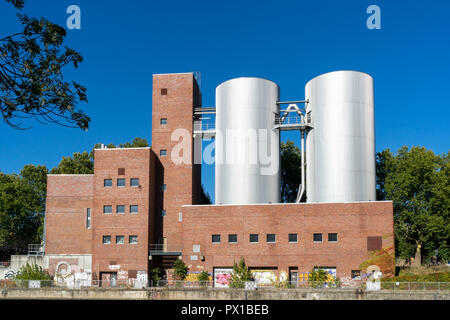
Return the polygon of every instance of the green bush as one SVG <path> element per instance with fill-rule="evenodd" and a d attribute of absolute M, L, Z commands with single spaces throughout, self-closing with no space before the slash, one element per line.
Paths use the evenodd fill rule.
<path fill-rule="evenodd" d="M 231 280 L 230 285 L 230 287 L 235 288 L 244 288 L 245 286 L 245 282 L 248 281 L 254 281 L 253 275 L 246 265 L 243 257 L 242 256 L 238 264 L 235 262 L 233 266 L 233 271 Z"/>
<path fill-rule="evenodd" d="M 22 266 L 16 276 L 16 280 L 18 280 L 18 284 L 22 287 L 28 287 L 29 281 L 32 280 L 45 280 L 41 282 L 41 287 L 47 287 L 52 285 L 52 281 L 53 279 L 51 275 L 41 267 L 35 264 L 31 265 L 27 263 L 26 265 Z"/>
<path fill-rule="evenodd" d="M 180 259 L 177 259 L 174 263 L 173 268 L 174 266 L 174 273 L 178 281 L 179 280 L 183 280 L 185 279 L 187 275 L 188 269 L 187 265 Z"/>
<path fill-rule="evenodd" d="M 207 271 L 204 271 L 200 272 L 197 276 L 197 280 L 200 281 L 209 281 L 210 279 L 209 280 L 209 275 Z"/>

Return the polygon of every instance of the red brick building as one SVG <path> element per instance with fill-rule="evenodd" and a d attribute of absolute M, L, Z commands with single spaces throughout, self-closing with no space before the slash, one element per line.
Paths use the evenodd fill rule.
<path fill-rule="evenodd" d="M 378 264 L 386 275 L 394 271 L 393 202 L 374 202 L 273 204 L 237 205 L 200 205 L 201 166 L 194 163 L 194 147 L 193 128 L 194 108 L 201 107 L 201 93 L 192 73 L 153 75 L 152 148 L 95 149 L 94 175 L 48 175 L 48 184 L 45 241 L 45 254 L 52 261 L 48 267 L 51 272 L 59 272 L 58 267 L 70 268 L 93 279 L 135 279 L 146 275 L 152 267 L 161 267 L 169 271 L 175 259 L 182 258 L 193 274 L 204 269 L 213 275 L 225 273 L 243 256 L 250 267 L 262 276 L 281 275 L 295 279 L 317 267 L 334 270 L 338 277 L 356 276 L 369 265 Z M 175 162 L 172 157 L 174 153 L 179 156 Z M 186 147 L 179 149 L 181 143 Z"/>

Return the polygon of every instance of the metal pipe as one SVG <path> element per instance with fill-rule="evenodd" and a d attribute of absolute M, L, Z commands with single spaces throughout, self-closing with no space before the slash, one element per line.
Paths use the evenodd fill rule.
<path fill-rule="evenodd" d="M 288 104 L 303 103 L 307 103 L 310 101 L 308 100 L 301 100 L 299 101 L 285 101 L 283 102 L 279 101 L 275 103 L 277 104 Z"/>
<path fill-rule="evenodd" d="M 305 188 L 305 171 L 304 160 L 305 156 L 304 149 L 304 139 L 305 131 L 303 130 L 301 130 L 301 182 L 296 202 L 299 203 L 303 195 Z"/>

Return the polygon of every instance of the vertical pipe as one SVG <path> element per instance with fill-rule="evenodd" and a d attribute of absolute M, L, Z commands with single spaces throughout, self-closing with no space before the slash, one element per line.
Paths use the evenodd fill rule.
<path fill-rule="evenodd" d="M 304 149 L 304 130 L 301 130 L 301 183 L 299 192 L 296 203 L 297 202 L 298 204 L 300 202 L 304 192 L 305 188 L 305 173 L 304 158 L 305 154 Z"/>

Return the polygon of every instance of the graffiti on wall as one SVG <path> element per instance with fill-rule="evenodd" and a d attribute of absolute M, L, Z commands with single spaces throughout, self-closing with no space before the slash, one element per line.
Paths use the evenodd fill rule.
<path fill-rule="evenodd" d="M 231 268 L 214 268 L 214 286 L 217 287 L 229 287 L 233 271 L 233 269 Z"/>

